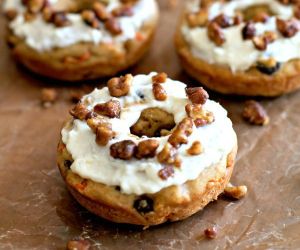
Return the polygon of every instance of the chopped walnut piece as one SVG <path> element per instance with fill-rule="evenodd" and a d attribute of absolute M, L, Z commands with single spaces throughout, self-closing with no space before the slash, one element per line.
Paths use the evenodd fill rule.
<path fill-rule="evenodd" d="M 114 158 L 116 159 L 129 160 L 133 157 L 136 151 L 137 147 L 135 143 L 133 141 L 129 140 L 125 140 L 112 144 L 110 147 L 110 155 Z"/>
<path fill-rule="evenodd" d="M 244 40 L 251 39 L 255 36 L 256 32 L 256 29 L 253 22 L 247 22 L 243 29 L 242 30 L 242 36 Z"/>
<path fill-rule="evenodd" d="M 184 118 L 178 125 L 170 136 L 168 140 L 169 143 L 176 148 L 183 144 L 187 144 L 188 142 L 188 135 L 189 137 L 192 133 L 193 129 L 193 122 L 191 118 Z"/>
<path fill-rule="evenodd" d="M 208 228 L 204 230 L 204 234 L 206 238 L 211 239 L 215 239 L 217 236 L 217 229 L 214 225 L 213 227 Z"/>
<path fill-rule="evenodd" d="M 261 12 L 257 13 L 253 18 L 253 21 L 256 22 L 260 22 L 264 23 L 269 19 L 269 15 L 267 13 L 263 12 Z"/>
<path fill-rule="evenodd" d="M 240 186 L 233 186 L 233 185 L 229 183 L 226 188 L 225 187 L 224 193 L 227 197 L 235 199 L 242 199 L 247 193 L 247 186 L 244 185 Z"/>
<path fill-rule="evenodd" d="M 101 115 L 106 116 L 110 118 L 119 118 L 121 113 L 121 105 L 119 101 L 117 100 L 111 100 L 107 102 L 95 105 L 94 110 L 94 112 Z"/>
<path fill-rule="evenodd" d="M 224 14 L 219 14 L 219 15 L 215 17 L 212 21 L 212 22 L 216 22 L 221 28 L 226 28 L 230 26 L 231 26 L 231 21 L 229 17 Z"/>
<path fill-rule="evenodd" d="M 112 15 L 116 17 L 131 16 L 134 14 L 132 6 L 129 4 L 125 4 L 125 5 L 118 7 L 112 10 Z"/>
<path fill-rule="evenodd" d="M 104 21 L 110 18 L 110 13 L 108 11 L 107 12 L 105 7 L 102 3 L 98 2 L 94 2 L 93 7 L 93 11 L 94 11 L 96 15 L 99 20 Z"/>
<path fill-rule="evenodd" d="M 194 104 L 202 104 L 202 105 L 206 103 L 206 102 L 209 97 L 208 93 L 201 87 L 195 87 L 191 88 L 186 88 L 186 93 L 190 101 Z"/>
<path fill-rule="evenodd" d="M 125 76 L 122 76 L 118 78 L 116 77 L 109 80 L 107 84 L 109 91 L 111 96 L 116 97 L 126 96 L 129 93 L 131 84 L 132 84 L 133 78 L 134 77 L 130 74 L 126 74 Z"/>
<path fill-rule="evenodd" d="M 45 7 L 42 11 L 42 15 L 44 20 L 47 22 L 51 22 L 53 19 L 53 13 L 54 13 L 52 9 L 49 7 Z"/>
<path fill-rule="evenodd" d="M 277 18 L 276 21 L 277 28 L 281 34 L 285 37 L 289 38 L 294 36 L 299 30 L 300 26 L 298 21 L 295 19 L 288 20 L 284 20 Z"/>
<path fill-rule="evenodd" d="M 164 166 L 158 173 L 158 176 L 163 180 L 167 180 L 168 178 L 173 176 L 174 174 L 174 167 L 170 165 L 168 165 Z"/>
<path fill-rule="evenodd" d="M 138 145 L 137 150 L 135 156 L 135 157 L 139 159 L 146 158 L 151 158 L 155 157 L 156 151 L 159 146 L 159 142 L 157 140 L 153 139 L 148 139 L 150 140 L 145 140 L 140 142 Z"/>
<path fill-rule="evenodd" d="M 267 49 L 267 43 L 263 36 L 256 36 L 252 38 L 252 41 L 256 49 L 263 51 Z"/>
<path fill-rule="evenodd" d="M 153 94 L 156 100 L 161 101 L 165 101 L 167 98 L 167 94 L 165 90 L 161 84 L 153 84 L 153 89 L 152 87 L 153 93 Z"/>
<path fill-rule="evenodd" d="M 203 152 L 203 148 L 201 142 L 199 141 L 195 141 L 187 151 L 188 154 L 193 155 L 198 155 L 202 153 Z"/>
<path fill-rule="evenodd" d="M 120 25 L 117 19 L 113 18 L 109 18 L 106 22 L 105 20 L 105 28 L 113 35 L 118 35 L 122 33 L 122 30 Z"/>
<path fill-rule="evenodd" d="M 70 240 L 67 244 L 67 250 L 89 250 L 91 246 L 90 242 L 89 241 L 82 238 L 78 238 L 76 239 Z"/>
<path fill-rule="evenodd" d="M 87 116 L 90 112 L 86 107 L 85 105 L 80 102 L 74 106 L 73 109 L 70 110 L 70 114 L 76 119 L 85 120 Z"/>
<path fill-rule="evenodd" d="M 243 15 L 241 13 L 237 13 L 233 20 L 233 24 L 236 25 L 238 25 L 242 23 L 243 21 Z"/>
<path fill-rule="evenodd" d="M 178 157 L 177 153 L 177 149 L 172 146 L 171 144 L 167 143 L 161 151 L 157 154 L 157 158 L 160 163 L 166 165 L 175 165 L 176 167 L 180 167 L 181 165 L 181 161 Z"/>
<path fill-rule="evenodd" d="M 55 26 L 59 27 L 63 27 L 68 26 L 72 23 L 67 19 L 66 13 L 64 12 L 54 12 L 52 18 L 52 20 Z"/>
<path fill-rule="evenodd" d="M 187 114 L 190 118 L 194 119 L 195 126 L 198 128 L 199 127 L 206 126 L 204 125 L 210 124 L 215 121 L 213 113 L 204 109 L 203 109 L 202 105 L 198 104 L 198 105 L 191 104 L 187 104 L 185 108 Z"/>
<path fill-rule="evenodd" d="M 93 28 L 98 29 L 100 27 L 100 23 L 98 19 L 97 20 L 96 15 L 94 11 L 90 10 L 84 10 L 83 12 L 82 10 L 81 16 L 85 23 L 89 25 Z"/>
<path fill-rule="evenodd" d="M 100 123 L 96 129 L 96 143 L 101 146 L 106 146 L 109 141 L 115 136 L 115 132 L 112 129 L 112 127 L 110 123 L 106 122 L 107 123 Z"/>
<path fill-rule="evenodd" d="M 265 40 L 267 43 L 268 44 L 272 43 L 273 42 L 277 39 L 277 34 L 275 32 L 271 31 L 268 31 L 264 32 L 263 36 Z"/>
<path fill-rule="evenodd" d="M 108 123 L 108 121 L 103 117 L 96 114 L 92 112 L 89 112 L 88 115 L 88 117 L 85 117 L 87 121 L 87 125 L 91 128 L 94 133 L 96 133 L 97 129 L 97 127 L 102 126 L 103 126 L 102 124 L 104 124 Z M 104 125 L 104 127 L 105 126 L 107 125 Z"/>
<path fill-rule="evenodd" d="M 165 83 L 167 80 L 168 75 L 166 73 L 162 72 L 160 73 L 159 73 L 152 77 L 152 83 L 154 84 L 158 84 Z"/>
<path fill-rule="evenodd" d="M 9 9 L 5 11 L 5 15 L 7 19 L 11 21 L 11 20 L 15 19 L 18 13 L 16 9 Z"/>
<path fill-rule="evenodd" d="M 41 94 L 41 98 L 42 102 L 45 107 L 49 105 L 50 105 L 56 101 L 58 96 L 57 91 L 53 88 L 43 88 Z"/>
<path fill-rule="evenodd" d="M 267 125 L 269 122 L 269 118 L 264 108 L 257 102 L 253 100 L 252 100 L 245 102 L 245 106 L 242 114 L 244 119 L 248 121 L 249 123 L 257 125 Z"/>
<path fill-rule="evenodd" d="M 207 33 L 210 40 L 214 42 L 217 46 L 221 46 L 225 41 L 225 37 L 221 28 L 216 22 L 210 22 L 207 27 Z"/>
<path fill-rule="evenodd" d="M 189 27 L 194 28 L 199 26 L 202 27 L 206 25 L 208 21 L 208 11 L 206 10 L 201 10 L 196 13 L 191 13 L 187 14 L 186 19 L 189 26 Z"/>

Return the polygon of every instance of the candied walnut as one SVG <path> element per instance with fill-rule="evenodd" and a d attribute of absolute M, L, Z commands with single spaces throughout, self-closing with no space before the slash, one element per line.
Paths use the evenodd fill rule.
<path fill-rule="evenodd" d="M 94 11 L 90 10 L 84 10 L 83 12 L 82 10 L 81 16 L 85 23 L 92 27 L 93 28 L 98 29 L 100 27 L 100 23 L 96 17 L 96 15 Z"/>
<path fill-rule="evenodd" d="M 158 176 L 163 180 L 167 180 L 168 178 L 173 176 L 174 174 L 174 167 L 170 165 L 168 165 L 164 166 L 158 173 Z"/>
<path fill-rule="evenodd" d="M 276 24 L 277 28 L 281 34 L 285 37 L 289 38 L 294 36 L 299 30 L 300 26 L 298 21 L 294 19 L 290 20 L 284 20 L 277 18 L 276 20 Z"/>
<path fill-rule="evenodd" d="M 112 10 L 112 15 L 116 17 L 131 16 L 134 14 L 132 6 L 130 4 L 126 4 L 124 5 L 119 7 Z"/>
<path fill-rule="evenodd" d="M 41 93 L 41 97 L 42 103 L 54 103 L 57 99 L 58 95 L 56 90 L 53 88 L 43 88 Z"/>
<path fill-rule="evenodd" d="M 165 101 L 167 98 L 167 94 L 165 90 L 161 84 L 153 84 L 153 89 L 152 87 L 154 98 L 158 101 Z"/>
<path fill-rule="evenodd" d="M 186 93 L 190 101 L 194 104 L 205 104 L 207 100 L 209 97 L 208 93 L 201 87 L 195 87 L 191 88 L 186 88 Z"/>
<path fill-rule="evenodd" d="M 257 125 L 267 125 L 269 122 L 269 118 L 264 108 L 257 102 L 253 100 L 252 100 L 245 102 L 245 106 L 242 114 L 244 119 L 248 121 L 249 123 Z"/>
<path fill-rule="evenodd" d="M 69 26 L 71 23 L 68 19 L 65 12 L 54 12 L 52 18 L 52 22 L 53 22 L 55 26 L 60 27 L 62 27 Z"/>
<path fill-rule="evenodd" d="M 114 158 L 116 159 L 129 160 L 134 156 L 137 149 L 137 147 L 135 143 L 133 141 L 129 140 L 125 140 L 112 144 L 110 147 L 110 155 Z"/>
<path fill-rule="evenodd" d="M 234 17 L 233 22 L 234 25 L 238 25 L 242 23 L 243 21 L 243 15 L 241 13 L 237 13 Z"/>
<path fill-rule="evenodd" d="M 221 28 L 226 28 L 230 26 L 231 26 L 231 21 L 229 17 L 224 14 L 219 14 L 219 15 L 215 17 L 212 21 L 212 22 L 216 22 Z"/>
<path fill-rule="evenodd" d="M 157 148 L 159 147 L 159 143 L 157 140 L 153 139 L 148 139 L 150 140 L 145 140 L 140 142 L 138 145 L 137 150 L 135 156 L 135 157 L 139 159 L 146 158 L 151 158 L 155 157 Z"/>
<path fill-rule="evenodd" d="M 210 22 L 208 25 L 207 29 L 207 33 L 210 40 L 214 42 L 217 46 L 221 46 L 225 41 L 225 37 L 220 26 L 215 22 Z"/>
<path fill-rule="evenodd" d="M 109 122 L 104 118 L 105 117 L 100 116 L 93 112 L 89 112 L 86 116 L 85 118 L 87 121 L 87 125 L 91 128 L 94 133 L 96 133 L 97 129 L 97 127 L 102 126 L 104 126 L 101 124 L 105 124 Z"/>
<path fill-rule="evenodd" d="M 271 75 L 278 71 L 280 68 L 281 64 L 275 60 L 275 59 L 271 57 L 271 58 L 264 59 L 260 59 L 257 61 L 256 68 L 262 73 L 269 75 Z"/>
<path fill-rule="evenodd" d="M 167 80 L 168 75 L 166 73 L 162 72 L 160 73 L 159 73 L 152 77 L 152 83 L 154 84 L 158 84 L 165 83 Z"/>
<path fill-rule="evenodd" d="M 203 152 L 203 148 L 201 142 L 199 141 L 195 141 L 187 151 L 188 154 L 193 155 L 198 155 L 202 153 Z"/>
<path fill-rule="evenodd" d="M 27 7 L 30 13 L 35 13 L 35 14 L 41 11 L 42 9 L 45 5 L 46 1 L 44 0 L 29 0 L 27 3 Z"/>
<path fill-rule="evenodd" d="M 121 113 L 121 106 L 119 101 L 117 100 L 111 100 L 105 103 L 99 104 L 97 104 L 94 108 L 94 112 L 101 115 L 106 116 L 110 118 L 119 118 Z"/>
<path fill-rule="evenodd" d="M 247 22 L 243 29 L 242 30 L 242 36 L 244 40 L 251 39 L 255 36 L 256 32 L 256 29 L 253 22 Z"/>
<path fill-rule="evenodd" d="M 15 19 L 18 13 L 17 10 L 13 9 L 8 9 L 10 10 L 6 10 L 5 13 L 6 18 L 11 21 L 11 20 Z"/>
<path fill-rule="evenodd" d="M 214 225 L 213 227 L 208 228 L 204 230 L 204 234 L 206 238 L 211 239 L 215 239 L 217 236 L 217 229 Z"/>
<path fill-rule="evenodd" d="M 260 12 L 258 13 L 253 17 L 253 21 L 256 22 L 260 22 L 264 23 L 268 21 L 269 17 L 269 15 L 265 12 Z"/>
<path fill-rule="evenodd" d="M 53 10 L 49 7 L 45 7 L 42 11 L 42 13 L 43 19 L 47 22 L 51 22 L 53 19 Z"/>
<path fill-rule="evenodd" d="M 253 37 L 252 40 L 253 43 L 256 49 L 263 51 L 267 49 L 267 43 L 263 36 L 255 36 L 257 37 Z"/>
<path fill-rule="evenodd" d="M 160 163 L 166 165 L 175 165 L 176 167 L 180 167 L 181 163 L 181 161 L 178 156 L 176 148 L 174 148 L 171 144 L 167 143 L 162 150 L 158 153 L 157 158 Z"/>
<path fill-rule="evenodd" d="M 114 18 L 110 18 L 106 21 L 105 22 L 105 28 L 113 35 L 118 35 L 122 33 L 122 30 L 120 25 L 118 21 L 116 21 L 118 20 Z"/>
<path fill-rule="evenodd" d="M 206 25 L 208 21 L 208 14 L 207 10 L 201 10 L 196 13 L 191 13 L 187 14 L 186 19 L 189 26 L 189 27 L 194 28 L 199 26 L 202 27 Z"/>
<path fill-rule="evenodd" d="M 227 197 L 235 199 L 241 199 L 246 196 L 247 192 L 247 186 L 244 185 L 240 186 L 233 186 L 233 185 L 229 183 L 226 188 L 225 187 L 224 193 Z"/>
<path fill-rule="evenodd" d="M 109 141 L 115 136 L 115 133 L 113 132 L 111 124 L 106 122 L 107 123 L 101 123 L 97 126 L 96 131 L 96 143 L 101 146 L 106 146 Z"/>
<path fill-rule="evenodd" d="M 74 106 L 73 109 L 70 110 L 70 114 L 76 119 L 85 120 L 87 116 L 90 112 L 86 107 L 85 105 L 80 102 Z"/>
<path fill-rule="evenodd" d="M 192 133 L 193 129 L 193 122 L 191 118 L 184 118 L 178 125 L 171 135 L 170 136 L 168 140 L 169 143 L 176 148 L 183 144 L 187 144 L 188 142 L 188 135 L 189 137 Z"/>
<path fill-rule="evenodd" d="M 67 250 L 89 250 L 91 246 L 90 242 L 89 241 L 82 238 L 76 238 L 72 240 L 70 240 L 67 244 Z"/>
<path fill-rule="evenodd" d="M 277 39 L 277 34 L 275 32 L 269 31 L 265 31 L 267 32 L 264 32 L 263 36 L 265 40 L 267 43 L 268 44 L 272 43 L 273 42 Z"/>
<path fill-rule="evenodd" d="M 94 2 L 93 6 L 93 10 L 95 13 L 95 14 L 99 20 L 104 21 L 110 18 L 110 13 L 106 11 L 106 9 L 104 5 L 102 3 L 98 2 Z"/>
<path fill-rule="evenodd" d="M 214 116 L 212 112 L 208 111 L 203 109 L 202 105 L 198 104 L 200 105 L 187 104 L 185 108 L 187 114 L 190 118 L 194 119 L 195 126 L 198 128 L 199 127 L 201 127 L 211 123 L 214 122 Z"/>
<path fill-rule="evenodd" d="M 154 203 L 152 199 L 144 195 L 135 200 L 133 206 L 139 213 L 144 214 L 154 211 Z"/>
<path fill-rule="evenodd" d="M 129 93 L 131 84 L 132 84 L 133 78 L 134 77 L 130 74 L 126 74 L 125 76 L 122 76 L 118 78 L 116 77 L 109 80 L 107 84 L 109 91 L 111 96 L 116 97 L 126 96 Z"/>

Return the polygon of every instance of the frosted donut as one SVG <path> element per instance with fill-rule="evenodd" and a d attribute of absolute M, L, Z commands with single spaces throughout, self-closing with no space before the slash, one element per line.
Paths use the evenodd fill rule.
<path fill-rule="evenodd" d="M 116 222 L 148 226 L 160 224 L 169 221 L 181 220 L 195 213 L 217 198 L 223 191 L 230 178 L 233 168 L 237 147 L 237 139 L 230 120 L 227 116 L 227 112 L 217 103 L 208 99 L 207 92 L 199 87 L 186 89 L 186 85 L 180 82 L 171 80 L 164 74 L 152 73 L 148 75 L 127 76 L 111 79 L 108 83 L 108 87 L 97 89 L 85 96 L 71 111 L 73 118 L 66 124 L 62 130 L 57 152 L 57 160 L 60 171 L 71 193 L 79 203 L 90 211 L 106 219 Z"/>
<path fill-rule="evenodd" d="M 300 21 L 300 5 L 294 4 L 295 1 L 265 0 L 238 0 L 226 1 L 194 0 L 188 2 L 187 7 L 176 33 L 176 47 L 183 66 L 187 73 L 209 88 L 222 93 L 255 96 L 277 96 L 294 91 L 300 87 Z"/>
<path fill-rule="evenodd" d="M 51 78 L 68 81 L 78 81 L 114 75 L 118 72 L 126 69 L 136 63 L 144 54 L 150 46 L 155 30 L 158 19 L 158 8 L 156 0 L 85 0 L 81 1 L 63 0 L 5 0 L 3 7 L 9 20 L 9 27 L 8 42 L 16 59 L 32 71 Z"/>

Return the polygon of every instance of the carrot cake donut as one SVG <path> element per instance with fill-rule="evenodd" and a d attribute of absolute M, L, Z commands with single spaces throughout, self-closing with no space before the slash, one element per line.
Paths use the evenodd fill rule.
<path fill-rule="evenodd" d="M 97 89 L 85 96 L 70 112 L 73 118 L 67 122 L 62 130 L 57 152 L 57 160 L 60 171 L 71 193 L 79 203 L 90 211 L 102 217 L 115 222 L 148 226 L 160 224 L 164 222 L 181 220 L 197 212 L 222 193 L 230 178 L 233 168 L 237 147 L 237 139 L 230 120 L 227 116 L 227 112 L 217 103 L 208 99 L 208 93 L 201 87 L 187 88 L 185 84 L 170 79 L 163 73 L 152 73 L 148 75 L 138 75 L 134 77 L 129 74 L 119 78 L 114 78 L 108 81 L 108 87 Z"/>
<path fill-rule="evenodd" d="M 222 93 L 255 96 L 275 96 L 294 91 L 300 87 L 300 21 L 300 6 L 297 1 L 283 0 L 234 0 L 230 1 L 220 0 L 215 1 L 209 0 L 190 0 L 176 33 L 176 47 L 184 69 L 193 77 L 209 88 Z"/>
<path fill-rule="evenodd" d="M 8 42 L 16 59 L 32 71 L 51 78 L 68 81 L 77 81 L 102 77 L 112 76 L 136 63 L 148 49 L 151 43 L 155 30 L 158 18 L 158 7 L 155 0 L 84 0 L 80 1 L 64 0 L 6 0 L 3 7 L 9 20 L 9 27 Z"/>

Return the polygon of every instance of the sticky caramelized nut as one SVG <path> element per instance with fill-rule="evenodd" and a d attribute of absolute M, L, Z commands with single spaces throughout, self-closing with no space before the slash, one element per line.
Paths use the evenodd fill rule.
<path fill-rule="evenodd" d="M 116 17 L 131 16 L 134 14 L 132 6 L 130 4 L 126 4 L 124 5 L 119 7 L 112 10 L 112 15 Z"/>
<path fill-rule="evenodd" d="M 153 84 L 153 89 L 152 87 L 153 94 L 155 99 L 159 101 L 165 101 L 167 98 L 167 94 L 165 90 L 161 84 Z"/>
<path fill-rule="evenodd" d="M 100 123 L 96 129 L 96 143 L 101 146 L 106 146 L 111 139 L 115 136 L 115 134 L 110 123 L 106 122 L 107 123 Z"/>
<path fill-rule="evenodd" d="M 256 22 L 260 22 L 264 23 L 268 21 L 269 17 L 270 16 L 266 13 L 264 12 L 260 12 L 258 13 L 253 17 L 253 21 Z"/>
<path fill-rule="evenodd" d="M 272 43 L 273 42 L 277 39 L 277 34 L 275 32 L 271 31 L 268 31 L 264 32 L 263 36 L 265 40 L 267 43 L 268 44 Z"/>
<path fill-rule="evenodd" d="M 94 112 L 101 115 L 106 116 L 110 118 L 119 118 L 121 113 L 121 106 L 119 101 L 117 100 L 111 100 L 105 103 L 99 104 L 97 104 L 94 108 Z"/>
<path fill-rule="evenodd" d="M 55 26 L 59 27 L 63 27 L 68 26 L 72 23 L 68 20 L 65 12 L 56 12 L 54 13 L 53 14 L 52 19 Z"/>
<path fill-rule="evenodd" d="M 74 239 L 69 241 L 67 244 L 67 250 L 89 250 L 91 246 L 91 245 L 89 241 L 82 238 L 77 238 L 79 239 Z"/>
<path fill-rule="evenodd" d="M 87 109 L 85 105 L 80 102 L 74 106 L 73 109 L 70 110 L 70 114 L 76 119 L 83 120 L 85 120 L 87 115 L 88 115 L 90 111 Z"/>
<path fill-rule="evenodd" d="M 264 108 L 257 102 L 253 100 L 252 100 L 245 102 L 245 106 L 243 112 L 243 118 L 247 121 L 252 124 L 259 125 L 267 125 L 269 122 L 269 118 Z"/>
<path fill-rule="evenodd" d="M 168 141 L 173 147 L 178 148 L 180 145 L 189 143 L 188 142 L 188 135 L 189 137 L 192 133 L 193 129 L 193 122 L 191 118 L 184 118 L 178 125 L 170 136 L 168 140 Z"/>
<path fill-rule="evenodd" d="M 208 21 L 208 14 L 207 10 L 203 10 L 203 9 L 195 13 L 191 13 L 187 14 L 186 19 L 189 26 L 189 27 L 194 28 L 199 26 L 202 27 L 206 25 Z"/>
<path fill-rule="evenodd" d="M 178 157 L 176 148 L 174 148 L 171 144 L 167 143 L 162 150 L 158 153 L 157 158 L 160 163 L 166 165 L 175 165 L 176 167 L 180 167 L 181 163 L 180 159 Z"/>
<path fill-rule="evenodd" d="M 242 30 L 242 36 L 244 40 L 251 39 L 255 36 L 256 32 L 256 29 L 253 22 L 247 22 L 243 29 Z"/>
<path fill-rule="evenodd" d="M 135 156 L 135 157 L 139 159 L 146 158 L 151 158 L 155 157 L 157 148 L 159 147 L 159 143 L 157 140 L 153 139 L 148 139 L 150 140 L 145 140 L 140 142 L 138 145 L 137 150 Z"/>
<path fill-rule="evenodd" d="M 233 186 L 233 185 L 229 183 L 226 188 L 225 187 L 224 193 L 227 197 L 235 199 L 241 199 L 246 196 L 247 192 L 247 186 L 244 185 L 240 186 Z"/>
<path fill-rule="evenodd" d="M 41 99 L 43 103 L 47 103 L 48 102 L 52 103 L 56 101 L 58 96 L 57 91 L 53 88 L 43 88 L 41 94 Z"/>
<path fill-rule="evenodd" d="M 6 10 L 5 13 L 6 18 L 11 21 L 11 20 L 15 19 L 18 13 L 16 9 L 8 9 L 10 10 Z"/>
<path fill-rule="evenodd" d="M 137 147 L 135 143 L 133 141 L 129 140 L 125 140 L 112 144 L 110 147 L 110 154 L 113 158 L 117 159 L 128 160 L 132 159 L 136 151 Z"/>
<path fill-rule="evenodd" d="M 158 173 L 158 176 L 163 180 L 167 180 L 168 178 L 173 176 L 174 174 L 174 167 L 170 165 L 168 165 L 164 166 Z"/>
<path fill-rule="evenodd" d="M 204 234 L 206 238 L 211 239 L 215 239 L 217 236 L 217 229 L 214 225 L 213 227 L 208 228 L 204 230 Z"/>
<path fill-rule="evenodd" d="M 283 20 L 279 18 L 276 19 L 276 24 L 277 28 L 281 34 L 285 37 L 289 38 L 294 36 L 299 30 L 299 26 L 300 28 L 298 21 L 294 19 L 288 20 Z"/>
<path fill-rule="evenodd" d="M 198 155 L 202 153 L 203 152 L 203 148 L 201 142 L 199 141 L 195 141 L 187 151 L 188 154 L 191 155 Z"/>
<path fill-rule="evenodd" d="M 201 87 L 195 87 L 191 88 L 186 88 L 186 93 L 190 101 L 194 104 L 202 104 L 202 105 L 206 103 L 206 102 L 209 97 L 208 93 Z"/>
<path fill-rule="evenodd" d="M 118 21 L 116 21 L 118 20 L 114 18 L 110 18 L 106 21 L 105 22 L 105 28 L 113 35 L 118 35 L 122 33 L 122 30 L 120 25 Z"/>
<path fill-rule="evenodd" d="M 280 63 L 275 60 L 274 58 L 270 57 L 265 59 L 263 58 L 258 60 L 256 66 L 257 69 L 262 73 L 269 75 L 271 75 L 278 71 L 280 67 Z"/>
<path fill-rule="evenodd" d="M 46 22 L 51 22 L 53 18 L 53 13 L 54 13 L 52 9 L 50 7 L 46 7 L 42 10 L 42 14 L 43 18 Z"/>
<path fill-rule="evenodd" d="M 231 26 L 231 21 L 229 17 L 224 14 L 219 14 L 219 15 L 215 17 L 212 21 L 217 23 L 221 28 L 227 28 L 227 27 Z"/>
<path fill-rule="evenodd" d="M 214 42 L 217 46 L 221 46 L 225 41 L 225 37 L 221 28 L 216 22 L 210 22 L 208 25 L 207 29 L 207 33 L 210 40 Z"/>
<path fill-rule="evenodd" d="M 98 29 L 100 27 L 100 23 L 96 17 L 96 15 L 94 11 L 90 10 L 84 10 L 83 12 L 82 10 L 81 16 L 85 23 L 96 29 Z"/>
<path fill-rule="evenodd" d="M 165 83 L 167 80 L 168 75 L 166 73 L 162 72 L 160 73 L 159 73 L 152 77 L 152 83 L 154 84 L 158 84 Z"/>
<path fill-rule="evenodd" d="M 185 108 L 187 115 L 194 120 L 194 123 L 197 128 L 200 127 L 210 124 L 213 122 L 214 122 L 214 116 L 212 112 L 208 111 L 203 109 L 202 105 L 198 104 L 198 105 L 191 104 L 187 104 Z"/>
<path fill-rule="evenodd" d="M 263 36 L 256 36 L 252 38 L 252 41 L 256 49 L 263 51 L 267 49 L 267 43 Z"/>
<path fill-rule="evenodd" d="M 146 196 L 141 196 L 141 197 L 135 200 L 133 206 L 139 213 L 144 214 L 151 212 L 154 210 L 154 203 L 152 199 Z"/>
<path fill-rule="evenodd" d="M 131 84 L 132 84 L 133 78 L 134 77 L 130 74 L 126 74 L 125 76 L 122 76 L 118 78 L 116 77 L 109 80 L 107 84 L 111 96 L 116 97 L 126 96 L 129 93 Z"/>
<path fill-rule="evenodd" d="M 99 20 L 104 21 L 110 18 L 110 16 L 109 12 L 107 12 L 105 7 L 102 3 L 98 2 L 94 2 L 93 6 L 93 10 L 95 13 L 95 14 Z"/>

